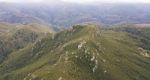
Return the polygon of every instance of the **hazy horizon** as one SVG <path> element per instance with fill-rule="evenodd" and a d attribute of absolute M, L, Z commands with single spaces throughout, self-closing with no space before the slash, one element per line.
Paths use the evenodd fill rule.
<path fill-rule="evenodd" d="M 90 4 L 95 3 L 150 3 L 150 0 L 104 0 L 106 1 L 100 0 L 0 0 L 0 2 L 4 2 L 17 3 L 42 3 L 40 2 L 45 3 L 58 2 L 62 2 L 75 3 L 88 4 L 92 3 Z"/>

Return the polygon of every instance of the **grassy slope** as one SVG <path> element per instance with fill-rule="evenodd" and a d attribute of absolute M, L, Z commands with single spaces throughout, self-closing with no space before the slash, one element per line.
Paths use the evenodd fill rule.
<path fill-rule="evenodd" d="M 48 36 L 41 40 L 35 43 L 17 51 L 10 54 L 7 60 L 4 61 L 0 66 L 0 79 L 3 80 L 24 80 L 22 79 L 28 80 L 32 79 L 33 80 L 149 80 L 150 68 L 149 69 L 150 63 L 150 59 L 140 55 L 137 44 L 138 41 L 135 40 L 128 36 L 128 34 L 123 32 L 119 32 L 108 30 L 110 31 L 100 30 L 100 32 L 97 28 L 90 26 L 87 27 L 83 26 L 77 26 L 70 30 L 63 31 L 55 35 L 54 37 Z"/>
<path fill-rule="evenodd" d="M 147 25 L 140 24 L 139 26 L 139 24 L 135 25 L 131 24 L 132 25 L 119 25 L 119 27 L 114 27 L 114 29 L 112 30 L 123 31 L 129 33 L 131 37 L 137 40 L 139 44 L 139 46 L 145 49 L 146 49 L 150 50 L 150 44 L 149 46 L 150 42 L 150 35 L 149 37 L 150 33 L 150 27 L 147 23 Z"/>
<path fill-rule="evenodd" d="M 29 44 L 31 44 L 43 36 L 44 36 L 49 33 L 54 32 L 47 27 L 37 24 L 33 24 L 23 25 L 15 24 L 1 23 L 0 26 L 0 63 L 6 58 L 8 54 L 14 51 L 18 51 L 16 50 L 21 49 L 23 48 Z"/>
<path fill-rule="evenodd" d="M 144 27 L 146 28 L 142 27 L 144 28 L 136 27 L 132 27 L 134 28 L 124 28 L 127 30 L 124 30 L 131 34 L 131 36 L 139 41 L 141 48 L 142 46 L 145 50 L 146 49 L 150 50 L 150 44 L 149 46 L 150 42 L 150 27 Z"/>

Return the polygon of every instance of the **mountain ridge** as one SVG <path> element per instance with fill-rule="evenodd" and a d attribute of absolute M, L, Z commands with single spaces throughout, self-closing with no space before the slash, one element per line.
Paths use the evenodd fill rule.
<path fill-rule="evenodd" d="M 139 44 L 137 40 L 132 37 L 130 37 L 128 33 L 120 31 L 108 30 L 107 30 L 97 27 L 90 25 L 77 25 L 72 28 L 73 29 L 66 30 L 59 32 L 54 35 L 47 35 L 45 38 L 41 39 L 33 44 L 26 47 L 11 54 L 8 56 L 13 58 L 9 58 L 0 65 L 0 75 L 1 73 L 0 79 L 5 80 L 21 80 L 23 79 L 28 80 L 32 79 L 33 80 L 64 80 L 62 79 L 69 80 L 121 80 L 119 79 L 126 80 L 135 80 L 133 79 L 142 80 L 148 80 L 150 79 L 149 74 L 149 69 L 150 71 L 149 64 L 149 58 L 142 55 L 141 55 L 139 50 L 137 49 L 141 46 L 137 46 L 137 44 Z M 20 53 L 19 55 L 17 54 Z"/>

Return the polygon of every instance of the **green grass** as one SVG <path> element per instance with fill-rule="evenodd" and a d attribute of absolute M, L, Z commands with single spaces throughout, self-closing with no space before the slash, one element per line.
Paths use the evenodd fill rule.
<path fill-rule="evenodd" d="M 2 63 L 0 65 L 0 80 L 24 80 L 22 79 L 31 80 L 29 79 L 36 80 L 58 80 L 62 78 L 62 80 L 148 80 L 150 79 L 149 74 L 150 76 L 150 58 L 145 57 L 141 55 L 138 49 L 140 42 L 129 35 L 129 33 L 111 30 L 103 30 L 95 27 L 91 25 L 78 25 L 73 27 L 73 29 L 63 31 L 56 34 L 52 37 L 52 35 L 46 35 L 46 37 L 41 39 L 40 41 L 36 41 L 35 43 L 28 45 L 22 49 L 20 49 L 9 54 L 7 59 Z M 93 70 L 96 65 L 96 68 L 93 73 Z M 80 47 L 78 46 L 82 44 L 83 45 L 79 48 Z"/>

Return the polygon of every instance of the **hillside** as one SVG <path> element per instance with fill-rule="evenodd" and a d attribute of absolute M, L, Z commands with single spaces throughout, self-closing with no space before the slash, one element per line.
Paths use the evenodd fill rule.
<path fill-rule="evenodd" d="M 130 33 L 130 36 L 138 41 L 138 43 L 141 43 L 139 45 L 143 47 L 145 49 L 146 49 L 150 50 L 150 44 L 149 46 L 150 42 L 150 35 L 149 37 L 150 31 L 150 25 L 148 24 L 133 24 L 129 25 L 122 25 L 121 27 L 117 27 L 113 28 L 113 30 L 122 31 L 129 33 Z"/>
<path fill-rule="evenodd" d="M 54 33 L 53 29 L 51 29 L 43 25 L 37 24 L 28 24 L 24 25 L 20 24 L 14 24 L 4 23 L 0 23 L 0 64 L 7 56 L 7 55 L 14 51 L 21 49 L 30 44 L 41 38 L 41 37 L 46 35 L 50 33 Z"/>
<path fill-rule="evenodd" d="M 52 35 L 48 34 L 43 38 L 37 41 L 34 41 L 34 43 L 30 45 L 26 45 L 24 48 L 14 51 L 9 54 L 7 59 L 0 64 L 0 80 L 148 80 L 150 79 L 149 74 L 150 76 L 150 58 L 143 55 L 141 55 L 141 50 L 140 52 L 139 47 L 142 47 L 139 42 L 139 41 L 134 38 L 130 36 L 130 33 L 121 31 L 120 29 L 119 31 L 113 30 L 104 30 L 100 28 L 98 28 L 93 25 L 78 25 L 70 29 L 59 32 L 52 36 Z M 150 33 L 145 33 L 148 34 Z"/>

